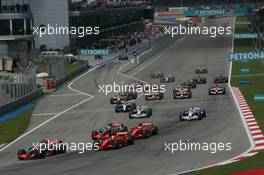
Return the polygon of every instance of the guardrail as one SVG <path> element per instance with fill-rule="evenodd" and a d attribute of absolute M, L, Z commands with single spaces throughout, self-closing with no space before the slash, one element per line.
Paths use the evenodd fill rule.
<path fill-rule="evenodd" d="M 4 105 L 0 107 L 0 116 L 4 115 L 5 114 L 13 111 L 17 109 L 22 106 L 23 106 L 27 104 L 38 97 L 42 95 L 42 93 L 43 93 L 41 88 L 38 88 L 38 89 L 24 96 L 19 98 Z"/>
<path fill-rule="evenodd" d="M 88 69 L 91 66 L 88 63 L 87 61 L 87 63 L 82 66 L 81 66 L 78 68 L 66 74 L 62 77 L 55 80 L 54 83 L 54 87 L 56 88 L 61 85 L 68 80 L 80 73 Z"/>
<path fill-rule="evenodd" d="M 138 56 L 137 55 L 136 62 L 137 64 L 141 64 L 142 63 L 155 54 L 159 52 L 170 44 L 176 39 L 178 38 L 173 38 L 167 35 L 162 35 L 164 36 L 160 36 L 160 37 L 155 39 L 153 43 L 153 47 L 145 52 Z"/>

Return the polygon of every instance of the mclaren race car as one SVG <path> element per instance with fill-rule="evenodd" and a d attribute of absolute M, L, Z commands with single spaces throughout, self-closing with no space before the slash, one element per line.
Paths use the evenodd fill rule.
<path fill-rule="evenodd" d="M 206 78 L 201 76 L 196 76 L 198 77 L 193 78 L 193 81 L 197 84 L 206 84 L 207 82 Z"/>
<path fill-rule="evenodd" d="M 211 95 L 225 95 L 225 87 L 215 84 L 216 85 L 213 85 L 210 89 L 209 87 L 208 94 Z"/>
<path fill-rule="evenodd" d="M 146 123 L 141 123 L 137 125 L 139 126 L 131 128 L 130 130 L 131 136 L 135 139 L 140 139 L 147 138 L 154 135 L 158 135 L 158 127 L 153 124 L 153 123 L 148 122 Z"/>
<path fill-rule="evenodd" d="M 96 140 L 106 137 L 106 138 L 113 135 L 114 133 L 119 132 L 128 132 L 128 130 L 127 125 L 126 127 L 123 123 L 117 122 L 113 122 L 107 125 L 107 126 L 96 131 L 97 130 L 92 131 L 92 132 L 91 136 L 93 140 Z"/>
<path fill-rule="evenodd" d="M 163 78 L 164 77 L 164 73 L 160 72 L 156 72 L 151 74 L 151 78 Z"/>
<path fill-rule="evenodd" d="M 190 89 L 189 88 L 179 87 L 175 88 L 177 89 L 173 89 L 173 98 L 176 99 L 183 99 L 190 98 L 192 97 L 192 93 Z"/>
<path fill-rule="evenodd" d="M 196 82 L 192 80 L 188 80 L 183 82 L 182 81 L 181 86 L 189 89 L 196 88 L 197 86 Z"/>
<path fill-rule="evenodd" d="M 208 73 L 208 70 L 204 67 L 200 67 L 196 69 L 195 68 L 195 73 L 198 74 L 204 74 Z"/>
<path fill-rule="evenodd" d="M 38 146 L 36 147 L 30 147 L 27 151 L 23 149 L 18 150 L 18 159 L 21 160 L 29 160 L 40 159 L 60 154 L 66 153 L 66 149 L 63 143 L 63 141 L 59 140 L 44 140 L 40 141 Z"/>
<path fill-rule="evenodd" d="M 117 113 L 122 112 L 127 112 L 131 111 L 132 106 L 136 106 L 137 105 L 133 102 L 135 101 L 124 101 L 118 104 L 116 104 L 115 109 L 116 114 Z"/>
<path fill-rule="evenodd" d="M 121 103 L 125 101 L 132 100 L 137 98 L 137 93 L 135 92 L 126 92 L 124 93 L 115 95 L 115 96 L 110 98 L 110 104 L 116 104 Z"/>
<path fill-rule="evenodd" d="M 160 83 L 166 83 L 175 82 L 175 77 L 171 75 L 167 75 L 169 76 L 162 77 L 160 80 Z"/>
<path fill-rule="evenodd" d="M 198 107 L 192 107 L 188 108 L 188 110 L 184 110 L 186 111 L 180 113 L 179 119 L 180 121 L 189 120 L 187 121 L 194 120 L 202 120 L 205 116 L 206 118 L 206 110 L 204 109 L 202 109 Z"/>
<path fill-rule="evenodd" d="M 214 79 L 214 83 L 228 83 L 228 77 L 226 76 L 220 75 Z"/>
<path fill-rule="evenodd" d="M 100 150 L 117 149 L 118 149 L 125 146 L 129 145 L 133 145 L 134 144 L 134 140 L 130 135 L 128 132 L 117 132 L 112 135 L 108 137 L 105 137 L 97 140 L 96 139 L 94 144 L 97 144 L 99 149 Z"/>
<path fill-rule="evenodd" d="M 146 106 L 133 106 L 130 112 L 129 113 L 129 117 L 130 119 L 137 118 L 148 118 L 152 116 L 152 108 L 150 108 Z"/>

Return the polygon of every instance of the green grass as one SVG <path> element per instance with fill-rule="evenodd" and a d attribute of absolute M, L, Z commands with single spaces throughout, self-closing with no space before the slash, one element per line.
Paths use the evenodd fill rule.
<path fill-rule="evenodd" d="M 30 109 L 15 118 L 10 119 L 2 123 L 0 123 L 0 144 L 3 143 L 8 143 L 12 141 L 24 133 L 28 126 L 29 125 L 33 109 Z"/>
<path fill-rule="evenodd" d="M 76 69 L 77 68 L 79 67 L 75 64 L 67 64 L 66 66 L 68 70 L 68 72 L 70 72 Z"/>
<path fill-rule="evenodd" d="M 237 61 L 233 62 L 232 71 L 232 75 L 237 75 L 231 79 L 231 85 L 235 87 L 239 87 L 242 92 L 256 119 L 258 123 L 262 130 L 264 129 L 264 102 L 255 102 L 253 98 L 255 94 L 260 93 L 264 93 L 264 75 L 258 76 L 245 76 L 237 77 L 241 75 L 245 75 L 244 73 L 240 73 L 240 67 L 247 67 L 251 69 L 251 72 L 248 74 L 264 74 L 264 68 L 263 64 L 259 61 L 251 61 L 243 63 Z M 263 152 L 247 159 L 242 160 L 238 162 L 221 166 L 206 169 L 191 173 L 191 175 L 229 175 L 236 172 L 249 170 L 251 169 L 264 168 L 264 152 Z M 252 40 L 235 40 L 234 47 L 234 52 L 238 52 L 255 51 Z M 249 31 L 246 25 L 237 25 L 235 32 L 238 33 L 248 33 Z M 248 85 L 240 85 L 240 79 L 246 79 L 251 80 L 252 84 Z M 237 17 L 237 21 L 246 21 L 245 17 Z"/>

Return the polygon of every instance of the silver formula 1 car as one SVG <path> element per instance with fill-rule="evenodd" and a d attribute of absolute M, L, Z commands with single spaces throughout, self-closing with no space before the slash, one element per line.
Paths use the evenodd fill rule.
<path fill-rule="evenodd" d="M 162 77 L 160 80 L 161 83 L 166 83 L 175 82 L 175 77 L 171 75 L 167 75 L 169 76 Z"/>
<path fill-rule="evenodd" d="M 205 116 L 206 118 L 206 110 L 204 109 L 202 109 L 198 107 L 191 107 L 189 108 L 187 109 L 189 110 L 184 110 L 186 111 L 180 113 L 179 120 L 181 121 L 183 121 L 188 120 L 186 121 L 195 120 L 202 120 Z"/>
<path fill-rule="evenodd" d="M 152 108 L 145 106 L 133 106 L 133 107 L 129 113 L 129 117 L 130 119 L 137 118 L 148 118 L 152 116 Z"/>

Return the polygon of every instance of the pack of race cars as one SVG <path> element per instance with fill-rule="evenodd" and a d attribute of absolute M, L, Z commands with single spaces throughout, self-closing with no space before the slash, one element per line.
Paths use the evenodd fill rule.
<path fill-rule="evenodd" d="M 140 122 L 136 127 L 128 128 L 124 123 L 118 122 L 112 122 L 105 127 L 92 131 L 91 137 L 94 143 L 98 145 L 99 150 L 117 149 L 134 144 L 135 139 L 145 139 L 152 136 L 158 135 L 158 127 L 151 122 Z M 128 113 L 128 119 L 134 119 L 148 118 L 152 117 L 152 108 L 145 105 L 137 105 L 136 100 L 138 96 L 137 92 L 125 92 L 116 95 L 110 98 L 110 104 L 114 105 L 114 111 L 117 113 Z M 199 75 L 208 73 L 207 69 L 203 67 L 200 67 L 195 70 L 195 74 L 200 74 L 190 80 L 183 81 L 180 85 L 173 89 L 173 99 L 188 99 L 192 98 L 192 89 L 196 88 L 199 85 L 208 83 L 206 77 Z M 66 153 L 66 149 L 64 147 L 60 147 L 60 149 L 42 149 L 40 147 L 30 147 L 27 151 L 23 149 L 18 150 L 18 160 L 27 160 L 40 159 L 60 154 Z M 183 112 L 179 112 L 179 121 L 201 120 L 206 117 L 206 110 L 196 106 L 186 108 Z M 228 83 L 228 76 L 219 75 L 213 79 L 214 84 L 208 89 L 208 95 L 225 95 L 225 87 L 219 84 Z M 175 82 L 175 77 L 172 75 L 166 75 L 161 72 L 156 72 L 149 75 L 153 79 L 160 79 L 160 83 L 168 83 Z M 156 92 L 149 92 L 144 94 L 146 101 L 153 100 L 162 100 L 165 96 L 158 88 Z M 49 146 L 64 142 L 60 140 L 41 140 L 41 146 L 45 145 L 49 142 Z M 131 81 L 130 86 L 136 87 L 144 85 L 141 81 Z"/>

